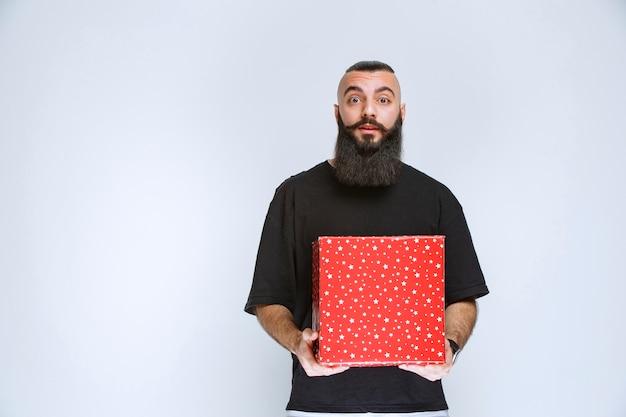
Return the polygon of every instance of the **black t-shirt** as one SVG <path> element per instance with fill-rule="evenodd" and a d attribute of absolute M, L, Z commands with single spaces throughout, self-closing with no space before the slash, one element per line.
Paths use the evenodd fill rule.
<path fill-rule="evenodd" d="M 471 297 L 480 297 L 488 293 L 462 209 L 458 201 L 445 186 L 408 165 L 404 164 L 398 184 L 387 187 L 354 187 L 339 183 L 334 176 L 334 169 L 327 161 L 287 180 L 278 188 L 269 208 L 262 233 L 252 285 L 245 311 L 253 314 L 256 305 L 279 304 L 286 306 L 293 314 L 295 323 L 302 329 L 311 327 L 312 255 L 312 242 L 321 236 L 445 235 L 446 305 Z M 430 382 L 413 373 L 394 367 L 354 368 L 330 377 L 308 377 L 294 355 L 292 389 L 288 409 L 316 412 L 409 412 L 448 409 L 440 382 Z"/>

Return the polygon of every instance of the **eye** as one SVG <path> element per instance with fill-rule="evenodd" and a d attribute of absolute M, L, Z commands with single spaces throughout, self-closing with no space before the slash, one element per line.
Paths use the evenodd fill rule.
<path fill-rule="evenodd" d="M 380 99 L 379 97 L 379 102 L 382 104 L 387 104 L 391 101 L 386 97 L 381 97 Z"/>
<path fill-rule="evenodd" d="M 357 97 L 353 97 L 349 98 L 348 102 L 352 104 L 356 104 L 360 102 L 360 99 Z"/>

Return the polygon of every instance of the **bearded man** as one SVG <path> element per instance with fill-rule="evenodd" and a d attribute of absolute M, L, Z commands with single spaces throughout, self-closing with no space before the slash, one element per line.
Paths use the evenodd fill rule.
<path fill-rule="evenodd" d="M 293 372 L 291 396 L 287 405 L 287 416 L 338 416 L 344 413 L 352 416 L 411 416 L 434 417 L 449 416 L 441 380 L 453 368 L 453 359 L 468 341 L 476 321 L 477 309 L 475 300 L 488 292 L 461 206 L 447 187 L 401 161 L 402 127 L 406 111 L 401 99 L 400 85 L 391 66 L 377 61 L 362 61 L 349 67 L 339 83 L 335 112 L 338 128 L 335 157 L 287 180 L 277 189 L 268 211 L 261 238 L 253 280 L 245 311 L 256 315 L 260 323 L 270 336 L 293 354 Z M 319 334 L 312 330 L 312 243 L 320 236 L 390 236 L 394 235 L 445 235 L 446 255 L 445 315 L 446 363 L 438 365 L 404 365 L 384 367 L 366 367 L 326 366 L 318 363 L 314 354 L 314 346 Z"/>

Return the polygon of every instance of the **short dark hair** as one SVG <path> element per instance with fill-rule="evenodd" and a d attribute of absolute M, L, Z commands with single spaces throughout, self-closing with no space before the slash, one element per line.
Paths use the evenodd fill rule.
<path fill-rule="evenodd" d="M 395 73 L 391 66 L 382 62 L 378 61 L 361 61 L 354 64 L 346 70 L 346 73 L 353 71 L 371 72 L 382 71 L 386 71 L 391 73 Z"/>

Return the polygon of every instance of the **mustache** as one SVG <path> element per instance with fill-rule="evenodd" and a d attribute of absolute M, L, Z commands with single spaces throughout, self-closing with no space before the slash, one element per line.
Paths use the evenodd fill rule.
<path fill-rule="evenodd" d="M 350 130 L 355 129 L 363 125 L 368 124 L 376 126 L 382 133 L 386 133 L 389 129 L 388 129 L 383 125 L 375 120 L 376 119 L 367 118 L 359 121 L 354 124 L 349 126 L 345 126 L 345 128 Z"/>

